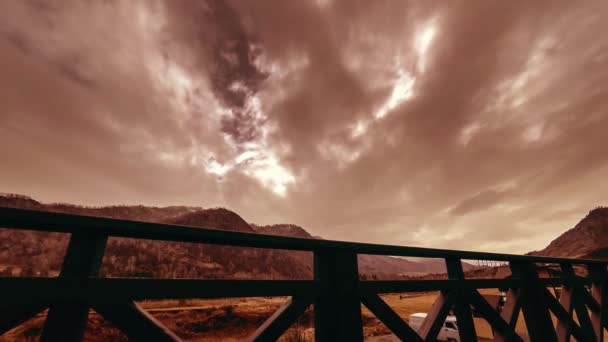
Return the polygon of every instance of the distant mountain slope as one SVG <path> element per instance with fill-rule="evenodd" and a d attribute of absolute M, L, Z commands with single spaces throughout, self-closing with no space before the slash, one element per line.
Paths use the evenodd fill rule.
<path fill-rule="evenodd" d="M 420 263 L 411 261 L 401 258 L 397 258 L 388 256 L 366 255 L 360 255 L 358 259 L 360 273 L 374 276 L 380 278 L 389 278 L 396 275 L 416 275 L 420 273 L 440 273 L 445 272 L 445 268 L 440 265 L 430 265 L 426 263 Z M 274 235 L 313 239 L 314 237 L 303 228 L 292 224 L 274 224 L 276 225 L 260 226 L 255 225 L 254 228 L 260 233 Z"/>
<path fill-rule="evenodd" d="M 113 238 L 109 240 L 104 259 L 103 274 L 113 276 L 186 277 L 225 278 L 272 278 L 303 279 L 312 277 L 312 253 L 306 252 L 245 248 L 224 246 Z M 205 209 L 198 207 L 175 206 L 166 207 L 128 206 L 87 207 L 66 204 L 44 204 L 26 196 L 0 193 L 0 206 L 134 220 L 165 223 L 198 227 L 312 239 L 316 239 L 303 228 L 293 224 L 251 225 L 236 213 L 224 208 Z M 0 273 L 3 265 L 18 266 L 23 271 L 55 274 L 59 270 L 67 241 L 67 235 L 25 231 L 13 232 L 0 229 L 0 247 L 5 246 L 11 253 L 0 253 Z M 359 255 L 359 268 L 362 275 L 385 279 L 436 273 L 445 273 L 445 265 L 442 259 L 423 259 L 415 261 L 389 256 Z M 475 267 L 464 263 L 465 271 Z M 35 271 L 36 266 L 42 269 Z"/>
<path fill-rule="evenodd" d="M 270 278 L 289 279 L 303 279 L 312 277 L 312 261 L 306 262 L 299 260 L 286 251 L 280 251 L 226 246 L 131 239 L 111 238 L 107 246 L 101 271 L 104 276 L 139 276 L 163 278 L 185 278 L 266 279 Z M 43 204 L 26 196 L 6 194 L 0 194 L 0 206 L 50 211 L 95 216 L 175 224 L 254 233 L 254 229 L 236 213 L 224 208 L 204 209 L 197 207 L 167 207 L 127 206 L 85 207 L 66 204 Z M 67 243 L 68 236 L 63 234 L 0 229 L 0 273 L 16 275 L 55 275 L 59 270 Z"/>
<path fill-rule="evenodd" d="M 606 258 L 608 253 L 605 251 L 608 247 L 608 207 L 599 207 L 592 210 L 574 227 L 561 235 L 550 243 L 545 249 L 539 251 L 529 252 L 530 255 L 579 258 L 583 257 L 598 258 Z"/>
<path fill-rule="evenodd" d="M 258 233 L 272 235 L 286 236 L 293 237 L 302 238 L 306 238 L 310 239 L 315 238 L 304 229 L 303 228 L 293 224 L 276 224 L 272 225 L 267 225 L 263 226 L 257 225 L 251 225 Z"/>
<path fill-rule="evenodd" d="M 4 194 L 0 193 L 0 207 L 9 207 L 25 209 L 40 210 L 65 213 L 124 219 L 153 222 L 161 222 L 168 219 L 198 210 L 203 209 L 198 207 L 175 206 L 163 207 L 152 207 L 139 205 L 133 206 L 124 205 L 120 206 L 88 207 L 69 204 L 55 203 L 43 204 L 27 196 L 15 194 Z"/>
<path fill-rule="evenodd" d="M 608 260 L 608 247 L 603 247 L 590 251 L 581 258 L 590 259 Z"/>
<path fill-rule="evenodd" d="M 211 209 L 201 209 L 163 220 L 166 223 L 208 228 L 253 233 L 257 232 L 247 222 L 236 213 L 224 208 L 215 208 Z"/>
<path fill-rule="evenodd" d="M 396 275 L 407 276 L 412 276 L 433 273 L 446 273 L 445 262 L 440 259 L 421 259 L 418 261 L 412 261 L 403 258 L 379 255 L 360 255 L 358 259 L 359 266 L 359 270 L 361 274 L 373 275 L 379 278 L 390 278 Z M 319 238 L 314 237 L 303 228 L 292 224 L 277 224 L 264 226 L 252 225 L 259 233 L 274 235 L 303 238 Z M 477 268 L 474 266 L 463 262 L 463 267 L 465 271 Z"/>

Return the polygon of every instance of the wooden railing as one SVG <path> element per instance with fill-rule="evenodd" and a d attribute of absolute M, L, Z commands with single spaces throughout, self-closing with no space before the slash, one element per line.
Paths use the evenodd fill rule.
<path fill-rule="evenodd" d="M 398 337 L 406 341 L 435 341 L 447 315 L 451 312 L 456 316 L 461 341 L 477 341 L 472 311 L 486 319 L 494 331 L 495 341 L 521 341 L 528 338 L 516 334 L 515 326 L 521 310 L 530 341 L 568 341 L 572 337 L 579 341 L 603 341 L 603 330 L 607 327 L 608 263 L 603 261 L 528 256 L 408 247 L 283 237 L 180 226 L 5 208 L 0 208 L 0 228 L 6 228 L 70 233 L 71 237 L 59 277 L 49 278 L 0 278 L 0 335 L 49 307 L 41 341 L 81 341 L 91 307 L 131 338 L 138 341 L 179 341 L 178 337 L 141 308 L 135 301 L 146 299 L 213 298 L 269 296 L 290 296 L 290 300 L 275 313 L 250 337 L 250 341 L 276 341 L 309 306 L 314 305 L 315 341 L 363 341 L 361 302 Z M 101 278 L 98 273 L 108 237 L 123 237 L 288 250 L 311 251 L 314 255 L 314 280 L 232 280 Z M 357 257 L 361 254 L 435 258 L 445 259 L 449 279 L 435 280 L 364 281 L 359 279 Z M 379 295 L 385 293 L 417 292 L 419 291 L 440 291 L 438 296 L 420 329 L 414 331 Z M 465 279 L 461 260 L 489 260 L 507 262 L 513 276 L 503 279 Z M 507 299 L 499 313 L 480 293 L 479 289 L 507 289 Z M 557 265 L 561 270 L 559 277 L 540 278 L 537 269 L 538 264 Z M 548 286 L 562 287 L 558 300 Z M 587 275 L 583 277 L 574 272 L 579 267 L 585 268 Z M 550 313 L 558 319 L 555 326 Z"/>

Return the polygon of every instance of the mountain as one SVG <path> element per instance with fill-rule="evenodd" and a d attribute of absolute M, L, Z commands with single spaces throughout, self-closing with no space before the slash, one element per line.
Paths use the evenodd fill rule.
<path fill-rule="evenodd" d="M 304 279 L 312 277 L 312 253 L 303 251 L 290 251 L 185 243 L 116 238 L 111 238 L 108 243 L 101 272 L 104 276 L 139 276 L 163 278 L 189 278 L 264 279 L 272 278 L 287 279 Z M 291 224 L 260 225 L 250 224 L 236 213 L 224 208 L 205 209 L 198 207 L 174 206 L 168 207 L 126 206 L 88 207 L 66 204 L 44 204 L 26 196 L 11 194 L 0 194 L 0 206 L 153 222 L 226 230 L 313 239 L 318 239 L 307 232 L 304 228 Z M 59 271 L 68 239 L 67 234 L 26 231 L 14 231 L 0 229 L 0 258 L 0 273 L 15 275 L 55 275 Z M 445 265 L 442 259 L 424 259 L 413 261 L 397 257 L 369 255 L 359 255 L 359 269 L 363 277 L 386 279 L 435 273 L 445 273 Z M 475 266 L 463 263 L 466 272 Z"/>
<path fill-rule="evenodd" d="M 118 218 L 132 220 L 154 222 L 159 222 L 201 209 L 197 207 L 178 206 L 160 207 L 152 207 L 139 205 L 133 206 L 128 206 L 124 205 L 120 206 L 88 207 L 69 204 L 57 203 L 52 203 L 44 204 L 25 195 L 0 193 L 0 207 L 8 207 L 56 212 L 114 218 Z"/>
<path fill-rule="evenodd" d="M 582 258 L 587 259 L 589 259 L 608 260 L 608 247 L 602 247 L 591 251 L 584 255 Z"/>
<path fill-rule="evenodd" d="M 253 224 L 253 227 L 258 233 L 272 235 L 284 236 L 311 239 L 315 238 L 304 229 L 303 228 L 293 224 L 278 224 L 262 226 Z"/>
<path fill-rule="evenodd" d="M 105 276 L 172 278 L 245 279 L 303 279 L 312 277 L 312 259 L 307 263 L 294 257 L 287 251 L 214 245 L 118 238 L 111 238 L 107 245 L 100 273 Z M 199 207 L 174 206 L 166 207 L 128 206 L 87 207 L 66 204 L 44 204 L 26 196 L 10 194 L 0 194 L 0 206 L 68 213 L 74 214 L 203 227 L 252 233 L 257 232 L 237 214 L 225 208 L 204 209 Z M 9 275 L 56 275 L 59 271 L 68 241 L 68 234 L 0 229 L 0 274 Z"/>
<path fill-rule="evenodd" d="M 252 233 L 257 232 L 244 219 L 237 214 L 225 208 L 215 208 L 211 209 L 201 209 L 185 213 L 181 215 L 162 220 L 165 223 L 190 226 L 201 227 L 225 230 Z"/>
<path fill-rule="evenodd" d="M 417 259 L 420 261 L 413 261 L 398 257 L 378 255 L 359 255 L 358 259 L 359 269 L 360 273 L 373 276 L 382 279 L 388 279 L 396 275 L 403 276 L 412 276 L 436 273 L 445 273 L 446 271 L 444 259 Z M 264 226 L 253 225 L 254 229 L 263 234 L 275 235 L 292 237 L 313 239 L 319 237 L 314 237 L 303 228 L 292 224 L 276 224 Z M 463 269 L 466 271 L 477 268 L 474 266 L 463 262 Z"/>
<path fill-rule="evenodd" d="M 577 224 L 571 229 L 567 231 L 554 240 L 543 250 L 530 252 L 529 255 L 560 257 L 587 258 L 608 259 L 608 207 L 599 207 L 592 210 Z"/>

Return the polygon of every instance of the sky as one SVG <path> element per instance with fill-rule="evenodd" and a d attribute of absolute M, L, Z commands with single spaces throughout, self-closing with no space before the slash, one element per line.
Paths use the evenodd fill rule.
<path fill-rule="evenodd" d="M 352 0 L 268 1 L 160 0 L 36 1 L 0 1 L 0 192 L 22 193 L 42 201 L 94 205 L 122 204 L 220 206 L 232 209 L 248 221 L 260 224 L 291 222 L 327 239 L 498 252 L 521 253 L 542 248 L 581 219 L 591 208 L 607 204 L 608 184 L 608 1 L 483 0 L 385 1 Z"/>

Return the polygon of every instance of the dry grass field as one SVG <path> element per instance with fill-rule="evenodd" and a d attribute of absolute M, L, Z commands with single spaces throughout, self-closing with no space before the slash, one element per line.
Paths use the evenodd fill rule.
<path fill-rule="evenodd" d="M 244 298 L 205 300 L 178 300 L 146 301 L 139 303 L 165 325 L 186 341 L 240 341 L 250 334 L 283 303 L 288 299 L 284 297 L 276 298 Z M 437 295 L 436 291 L 426 293 L 400 294 L 389 294 L 381 297 L 404 319 L 417 312 L 428 312 Z M 92 311 L 84 340 L 93 342 L 110 341 L 127 341 L 128 339 L 96 313 Z M 46 313 L 42 313 L 31 320 L 0 337 L 0 342 L 25 341 L 37 341 Z M 313 313 L 310 308 L 282 338 L 283 342 L 313 341 Z M 390 331 L 362 305 L 365 338 L 372 338 L 376 341 L 389 341 L 389 338 L 378 338 L 390 335 Z M 475 326 L 480 340 L 492 340 L 492 329 L 482 318 L 474 318 Z M 522 336 L 526 336 L 526 327 L 523 319 L 520 315 L 516 329 Z M 483 294 L 497 294 L 496 290 L 484 290 Z"/>

